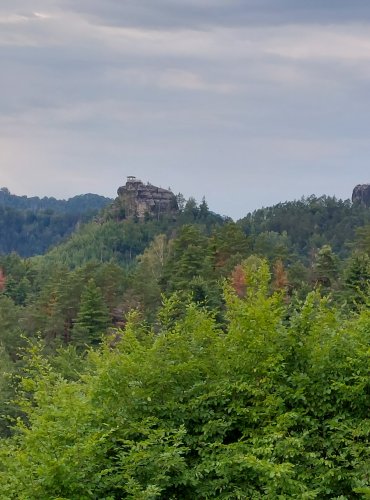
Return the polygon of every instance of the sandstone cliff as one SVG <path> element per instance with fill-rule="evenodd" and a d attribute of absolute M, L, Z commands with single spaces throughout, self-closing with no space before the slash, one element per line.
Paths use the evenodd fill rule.
<path fill-rule="evenodd" d="M 352 197 L 352 202 L 355 203 L 360 203 L 367 207 L 370 207 L 370 184 L 365 184 L 361 185 L 357 185 L 353 190 Z"/>
<path fill-rule="evenodd" d="M 169 190 L 154 186 L 151 184 L 145 184 L 140 180 L 135 177 L 129 176 L 125 185 L 120 187 L 117 192 L 118 196 L 113 205 L 113 209 L 117 216 L 121 218 L 128 218 L 137 217 L 140 219 L 147 217 L 152 217 L 159 218 L 162 214 L 175 215 L 178 211 L 178 207 L 175 195 Z"/>

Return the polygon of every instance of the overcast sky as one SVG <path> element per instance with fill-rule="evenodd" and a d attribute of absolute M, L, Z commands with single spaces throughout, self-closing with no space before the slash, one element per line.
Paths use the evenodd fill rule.
<path fill-rule="evenodd" d="M 2 0 L 0 8 L 0 186 L 8 187 L 12 193 L 67 198 L 76 194 L 91 192 L 113 197 L 129 175 L 200 200 L 204 194 L 211 209 L 237 219 L 254 209 L 311 194 L 326 194 L 348 199 L 355 184 L 370 182 L 370 2 L 366 0 L 151 0 Z"/>

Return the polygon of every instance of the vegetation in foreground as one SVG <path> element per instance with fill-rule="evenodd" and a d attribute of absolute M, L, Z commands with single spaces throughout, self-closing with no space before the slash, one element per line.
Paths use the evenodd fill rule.
<path fill-rule="evenodd" d="M 0 499 L 98 499 L 291 498 L 363 498 L 370 493 L 368 436 L 370 428 L 369 411 L 370 314 L 367 308 L 345 320 L 318 292 L 311 292 L 304 302 L 287 305 L 282 291 L 269 294 L 269 270 L 265 261 L 254 259 L 243 264 L 247 285 L 242 297 L 228 284 L 224 290 L 226 326 L 221 329 L 212 314 L 191 302 L 178 318 L 176 296 L 167 300 L 160 312 L 161 330 L 155 333 L 132 314 L 124 330 L 117 331 L 96 350 L 91 350 L 81 359 L 70 349 L 59 353 L 52 363 L 42 354 L 38 345 L 31 346 L 19 385 L 18 402 L 23 414 L 17 420 L 14 436 L 1 442 Z"/>
<path fill-rule="evenodd" d="M 333 499 L 370 497 L 368 444 L 369 428 L 369 331 L 370 230 L 368 209 L 328 198 L 312 198 L 257 211 L 236 224 L 209 211 L 205 201 L 199 206 L 189 199 L 177 220 L 164 219 L 143 221 L 109 219 L 83 226 L 66 242 L 44 256 L 25 260 L 13 253 L 0 258 L 0 499 L 73 499 L 314 498 Z"/>

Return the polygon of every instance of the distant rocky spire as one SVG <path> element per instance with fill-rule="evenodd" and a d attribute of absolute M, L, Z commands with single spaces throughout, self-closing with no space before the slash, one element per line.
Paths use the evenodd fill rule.
<path fill-rule="evenodd" d="M 360 184 L 354 187 L 352 194 L 352 202 L 355 203 L 359 203 L 367 207 L 370 207 L 370 184 L 364 184 L 360 185 Z"/>
<path fill-rule="evenodd" d="M 125 218 L 138 217 L 140 220 L 146 217 L 157 218 L 164 214 L 176 214 L 178 211 L 178 206 L 176 196 L 169 190 L 154 186 L 149 183 L 145 184 L 134 176 L 128 176 L 126 184 L 120 187 L 117 192 L 118 196 L 113 205 L 113 210 Z"/>

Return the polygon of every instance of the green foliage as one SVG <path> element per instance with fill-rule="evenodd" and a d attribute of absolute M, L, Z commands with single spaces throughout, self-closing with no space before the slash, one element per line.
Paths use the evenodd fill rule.
<path fill-rule="evenodd" d="M 92 218 L 99 210 L 112 201 L 110 199 L 91 194 L 77 196 L 68 200 L 57 200 L 53 198 L 42 198 L 34 197 L 30 198 L 13 195 L 5 188 L 1 188 L 0 193 L 0 232 L 2 236 L 0 243 L 0 255 L 14 251 L 25 257 L 45 253 L 48 248 L 59 243 L 75 229 L 78 224 Z"/>
<path fill-rule="evenodd" d="M 171 252 L 166 264 L 163 275 L 163 279 L 166 283 L 166 289 L 172 291 L 181 289 L 186 290 L 190 281 L 195 277 L 200 276 L 209 277 L 212 271 L 211 260 L 211 252 L 207 238 L 202 232 L 200 228 L 194 225 L 185 225 L 180 230 L 171 247 Z"/>
<path fill-rule="evenodd" d="M 369 221 L 368 209 L 322 196 L 262 209 L 236 223 L 212 213 L 205 201 L 179 199 L 182 207 L 177 219 L 116 220 L 106 214 L 97 222 L 81 225 L 71 238 L 45 256 L 24 260 L 15 254 L 0 256 L 0 436 L 0 499 L 219 498 L 366 498 L 370 489 L 368 476 L 370 316 L 369 312 L 370 254 L 368 226 L 354 230 Z M 20 360 L 19 349 L 24 348 L 27 336 L 32 340 L 27 357 Z M 27 214 L 29 225 L 37 220 Z M 269 274 L 274 265 L 274 282 Z"/>
<path fill-rule="evenodd" d="M 367 296 L 368 296 L 370 280 L 370 259 L 369 254 L 355 251 L 348 260 L 344 273 L 345 289 L 345 296 L 348 302 L 355 307 L 362 305 L 368 301 Z"/>
<path fill-rule="evenodd" d="M 26 417 L 18 420 L 15 436 L 2 440 L 0 448 L 0 499 L 121 499 L 268 498 L 300 498 L 305 499 L 362 498 L 370 488 L 368 469 L 370 451 L 368 446 L 369 412 L 370 312 L 366 309 L 346 320 L 317 292 L 310 293 L 304 302 L 286 305 L 281 292 L 270 294 L 270 272 L 266 261 L 252 256 L 242 264 L 246 282 L 245 297 L 238 296 L 231 285 L 225 284 L 227 328 L 222 330 L 212 314 L 192 302 L 184 310 L 178 295 L 166 300 L 161 316 L 162 330 L 154 336 L 145 325 L 140 325 L 137 314 L 131 315 L 126 327 L 81 361 L 81 376 L 63 376 L 45 359 L 36 346 L 31 349 L 29 364 L 20 384 L 19 403 Z"/>
<path fill-rule="evenodd" d="M 5 351 L 11 359 L 16 360 L 19 348 L 24 345 L 24 338 L 22 337 L 21 318 L 22 309 L 16 305 L 12 299 L 3 294 L 0 294 L 0 345 Z"/>
<path fill-rule="evenodd" d="M 232 222 L 228 222 L 214 230 L 211 236 L 211 240 L 210 244 L 212 249 L 213 257 L 213 266 L 217 273 L 223 276 L 227 276 L 231 272 L 233 268 L 251 253 L 251 241 L 246 236 L 242 229 L 236 224 Z"/>
<path fill-rule="evenodd" d="M 269 231 L 267 232 L 263 232 L 257 235 L 254 240 L 253 251 L 257 254 L 264 257 L 269 259 L 271 263 L 272 262 L 277 259 L 284 261 L 288 259 L 290 252 L 291 244 L 288 237 L 287 233 L 285 231 L 281 234 L 273 231 Z"/>
<path fill-rule="evenodd" d="M 106 330 L 111 321 L 108 308 L 104 300 L 103 295 L 99 287 L 96 286 L 95 281 L 91 278 L 82 291 L 80 305 L 72 332 L 73 341 L 81 345 L 97 345 L 100 341 L 101 336 Z"/>
<path fill-rule="evenodd" d="M 0 436 L 6 436 L 10 434 L 10 423 L 17 413 L 17 409 L 15 405 L 10 403 L 13 398 L 14 400 L 14 392 L 13 377 L 16 371 L 16 365 L 7 352 L 2 344 L 0 344 Z"/>
<path fill-rule="evenodd" d="M 132 288 L 129 292 L 131 296 L 134 295 L 137 299 L 136 307 L 140 309 L 147 319 L 154 320 L 156 311 L 161 303 L 161 297 L 162 291 L 161 284 L 165 268 L 171 252 L 171 246 L 166 236 L 162 234 L 156 236 L 146 249 L 142 255 L 137 257 L 138 264 L 132 279 Z"/>
<path fill-rule="evenodd" d="M 344 201 L 331 197 L 325 196 L 317 197 L 313 195 L 298 201 L 280 203 L 271 207 L 259 209 L 249 214 L 238 222 L 247 234 L 254 238 L 263 233 L 273 232 L 281 235 L 286 234 L 290 242 L 290 251 L 294 254 L 307 258 L 312 248 L 319 248 L 326 244 L 330 245 L 334 252 L 342 257 L 348 255 L 348 249 L 344 243 L 353 241 L 356 229 L 370 223 L 370 213 L 367 208 L 358 204 L 351 204 L 349 200 Z"/>
<path fill-rule="evenodd" d="M 225 218 L 209 210 L 208 204 L 203 196 L 202 202 L 198 205 L 195 199 L 191 196 L 186 202 L 180 192 L 177 197 L 177 201 L 179 205 L 180 212 L 177 218 L 176 226 L 181 226 L 191 224 L 199 224 L 205 227 L 208 231 L 215 226 L 221 225 L 225 222 Z"/>
<path fill-rule="evenodd" d="M 96 212 L 104 207 L 112 201 L 111 199 L 98 195 L 89 193 L 90 194 L 78 195 L 66 200 L 58 200 L 52 197 L 46 197 L 40 198 L 36 196 L 35 197 L 19 196 L 11 194 L 7 188 L 0 188 L 0 206 L 5 207 L 22 210 L 29 210 L 35 213 L 42 211 L 54 211 L 60 213 L 76 213 L 81 214 L 89 212 Z"/>
<path fill-rule="evenodd" d="M 92 222 L 81 227 L 68 241 L 54 249 L 45 256 L 44 262 L 49 265 L 60 264 L 64 264 L 70 268 L 78 267 L 92 260 L 99 262 L 106 262 L 113 259 L 120 264 L 130 264 L 134 263 L 137 256 L 143 253 L 152 240 L 158 235 L 167 233 L 171 233 L 176 226 L 177 222 L 167 219 L 153 220 L 149 220 L 145 222 L 138 222 L 131 219 L 121 221 L 111 220 L 100 223 Z"/>
<path fill-rule="evenodd" d="M 315 282 L 321 286 L 326 289 L 334 289 L 339 276 L 339 259 L 333 252 L 330 245 L 324 245 L 317 254 L 314 265 L 314 276 Z"/>

